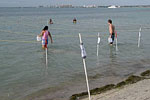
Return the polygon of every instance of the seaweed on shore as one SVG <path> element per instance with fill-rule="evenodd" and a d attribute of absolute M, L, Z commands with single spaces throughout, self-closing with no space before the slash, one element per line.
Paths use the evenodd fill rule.
<path fill-rule="evenodd" d="M 102 93 L 109 90 L 113 89 L 115 86 L 114 84 L 110 84 L 99 88 L 97 88 L 90 90 L 91 95 L 94 95 Z"/>
<path fill-rule="evenodd" d="M 132 75 L 130 76 L 125 80 L 126 84 L 132 84 L 144 79 L 145 78 L 138 76 Z"/>
<path fill-rule="evenodd" d="M 117 88 L 122 87 L 129 84 L 132 84 L 144 79 L 145 78 L 138 76 L 133 75 L 129 76 L 125 81 L 119 82 L 118 85 L 117 83 L 115 87 Z"/>
<path fill-rule="evenodd" d="M 94 95 L 102 93 L 109 90 L 113 89 L 115 86 L 114 84 L 110 84 L 99 88 L 97 88 L 90 90 L 91 95 Z M 79 97 L 82 97 L 88 95 L 88 92 L 83 92 L 81 93 L 72 95 L 70 98 L 70 100 L 78 100 Z"/>
<path fill-rule="evenodd" d="M 133 75 L 129 76 L 126 80 L 118 83 L 116 85 L 112 84 L 106 85 L 102 87 L 98 88 L 97 88 L 90 90 L 91 95 L 94 95 L 106 92 L 106 91 L 114 89 L 123 87 L 124 86 L 129 84 L 133 84 L 137 82 L 145 79 L 144 75 L 145 76 L 150 76 L 150 70 L 148 70 L 142 73 L 141 74 L 142 77 Z M 81 97 L 84 97 L 88 95 L 88 93 L 87 92 L 83 92 L 81 93 L 72 95 L 70 98 L 70 100 L 77 100 Z"/>
<path fill-rule="evenodd" d="M 150 76 L 150 70 L 148 70 L 146 71 L 141 73 L 140 75 L 143 76 Z"/>
<path fill-rule="evenodd" d="M 118 88 L 126 85 L 126 82 L 125 81 L 121 81 L 123 82 L 118 82 L 120 83 L 116 84 L 115 88 Z"/>
<path fill-rule="evenodd" d="M 88 95 L 88 92 L 83 92 L 81 93 L 72 95 L 70 98 L 70 100 L 78 100 L 79 97 L 82 97 Z"/>

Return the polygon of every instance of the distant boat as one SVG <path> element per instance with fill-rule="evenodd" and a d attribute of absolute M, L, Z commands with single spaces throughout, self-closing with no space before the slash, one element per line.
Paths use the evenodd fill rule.
<path fill-rule="evenodd" d="M 109 8 L 119 8 L 117 6 L 113 5 L 111 6 L 107 7 Z"/>

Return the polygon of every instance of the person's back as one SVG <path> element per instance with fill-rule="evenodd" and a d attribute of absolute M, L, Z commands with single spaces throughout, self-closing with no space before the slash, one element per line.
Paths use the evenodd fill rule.
<path fill-rule="evenodd" d="M 112 43 L 111 41 L 110 44 L 113 44 L 115 36 L 115 27 L 112 23 L 112 20 L 109 19 L 108 21 L 109 27 L 110 38 L 112 39 Z"/>
<path fill-rule="evenodd" d="M 112 24 L 111 23 L 112 27 L 112 33 L 115 33 L 115 26 Z"/>
<path fill-rule="evenodd" d="M 43 34 L 42 39 L 43 39 L 47 40 L 48 38 L 48 34 L 49 34 L 48 30 L 44 30 L 46 31 L 43 31 Z"/>

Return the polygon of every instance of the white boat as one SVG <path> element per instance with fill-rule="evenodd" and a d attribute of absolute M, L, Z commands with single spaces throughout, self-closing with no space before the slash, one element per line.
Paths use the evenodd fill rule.
<path fill-rule="evenodd" d="M 113 5 L 111 6 L 107 7 L 109 8 L 119 8 L 117 6 Z"/>

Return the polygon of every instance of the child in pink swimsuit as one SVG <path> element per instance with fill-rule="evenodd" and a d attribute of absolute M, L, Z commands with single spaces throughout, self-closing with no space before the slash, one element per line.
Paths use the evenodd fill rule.
<path fill-rule="evenodd" d="M 53 42 L 52 37 L 49 31 L 48 30 L 48 26 L 45 26 L 43 30 L 42 31 L 39 36 L 41 37 L 42 35 L 42 47 L 43 49 L 47 48 L 48 40 L 48 35 L 50 37 L 51 41 L 52 44 Z"/>

